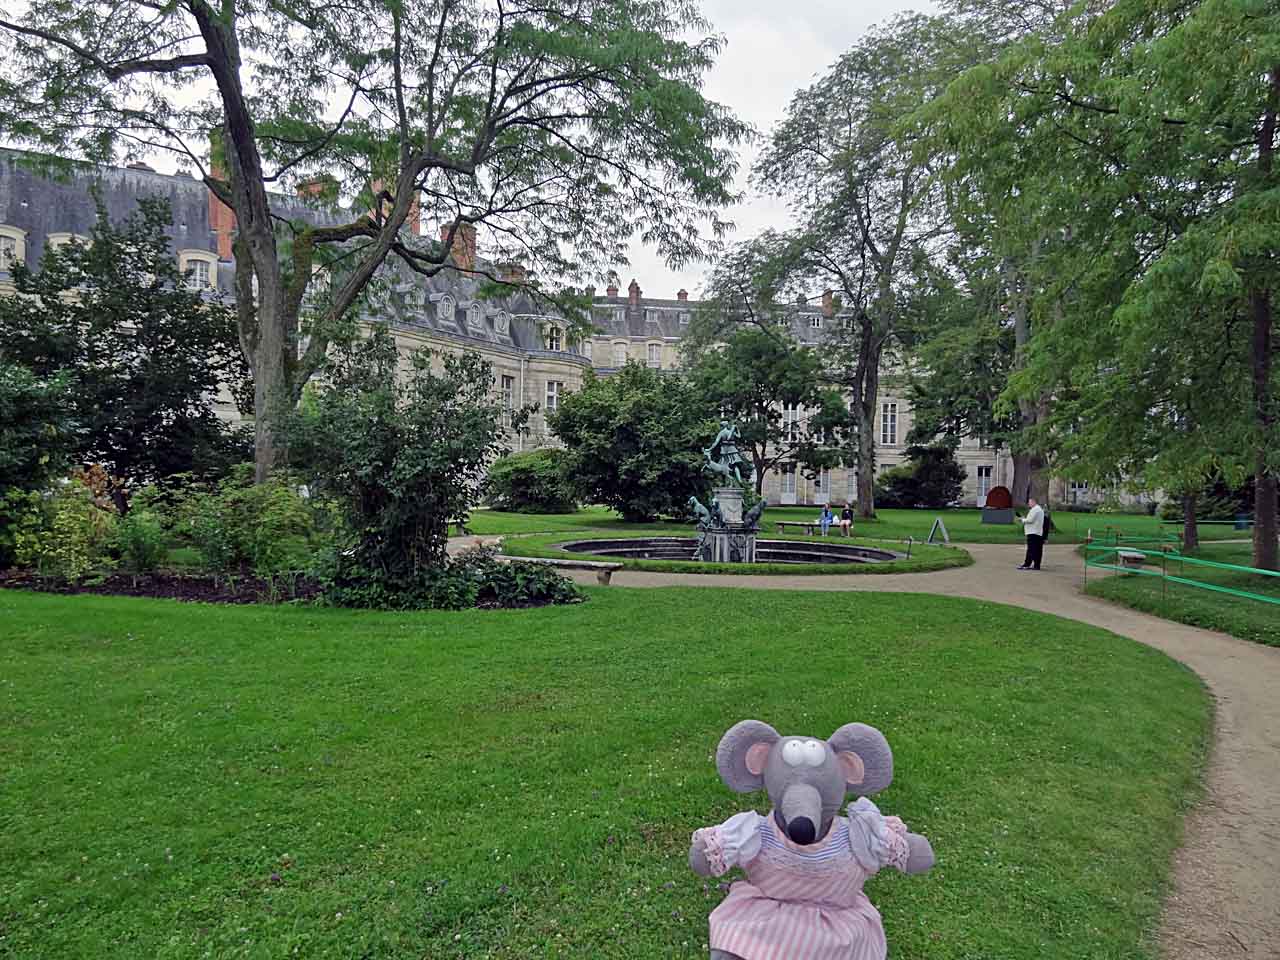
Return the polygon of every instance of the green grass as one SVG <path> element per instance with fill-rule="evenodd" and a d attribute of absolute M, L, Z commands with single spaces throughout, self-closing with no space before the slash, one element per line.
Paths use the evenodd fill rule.
<path fill-rule="evenodd" d="M 579 606 L 512 612 L 384 614 L 297 607 L 204 607 L 157 601 L 0 592 L 0 956 L 18 958 L 373 957 L 377 958 L 701 958 L 717 889 L 687 871 L 690 832 L 767 801 L 730 793 L 716 778 L 712 756 L 720 734 L 737 719 L 759 716 L 786 731 L 825 735 L 854 718 L 881 727 L 896 750 L 897 781 L 877 801 L 932 839 L 939 865 L 925 877 L 880 876 L 867 884 L 899 960 L 1154 958 L 1153 935 L 1184 813 L 1196 795 L 1209 726 L 1210 702 L 1194 675 L 1157 652 L 1087 626 L 975 601 L 918 596 L 605 588 Z"/>
<path fill-rule="evenodd" d="M 982 524 L 980 510 L 956 508 L 944 510 L 880 510 L 875 521 L 855 521 L 854 532 L 859 536 L 875 539 L 902 540 L 909 536 L 919 540 L 927 538 L 935 518 L 941 515 L 953 543 L 1021 543 L 1025 538 L 1020 524 L 998 525 Z M 476 534 L 497 535 L 600 529 L 614 534 L 623 530 L 690 530 L 693 524 L 626 524 L 614 512 L 602 507 L 590 507 L 573 514 L 529 515 L 480 510 L 472 514 L 467 526 Z M 1128 536 L 1155 536 L 1161 532 L 1180 532 L 1176 525 L 1160 526 L 1159 518 L 1143 515 L 1070 513 L 1059 509 L 1051 514 L 1058 529 L 1051 537 L 1051 543 L 1082 543 L 1091 529 L 1098 538 L 1109 525 Z M 762 530 L 772 534 L 778 521 L 815 521 L 821 509 L 817 506 L 768 508 L 762 519 Z M 1248 533 L 1234 530 L 1228 524 L 1201 527 L 1202 539 L 1213 540 L 1248 538 Z"/>
<path fill-rule="evenodd" d="M 882 574 L 926 572 L 973 564 L 971 556 L 961 549 L 921 544 L 912 544 L 910 558 L 880 563 L 769 563 L 735 564 L 585 555 L 556 548 L 566 539 L 566 533 L 505 537 L 502 550 L 508 556 L 541 557 L 596 560 L 611 560 L 622 563 L 628 569 L 658 572 L 731 574 L 740 575 L 763 574 L 808 575 L 823 574 Z M 654 535 L 653 531 L 628 529 L 605 532 L 596 529 L 567 535 L 571 539 L 628 538 Z M 835 536 L 826 541 L 850 546 L 856 544 L 905 553 L 906 545 Z M 810 542 L 816 539 L 800 535 L 784 535 L 768 534 L 768 538 Z M 689 529 L 677 528 L 668 532 L 678 536 L 691 536 Z"/>
<path fill-rule="evenodd" d="M 1121 575 L 1103 577 L 1089 584 L 1087 593 L 1178 622 L 1223 632 L 1239 638 L 1280 647 L 1280 605 L 1227 595 L 1187 585 L 1163 581 L 1157 577 Z M 1280 598 L 1280 578 L 1178 563 L 1175 559 L 1169 563 L 1168 572 L 1173 575 Z M 1244 566 L 1252 565 L 1252 552 L 1249 544 L 1209 544 L 1192 555 L 1203 559 Z"/>

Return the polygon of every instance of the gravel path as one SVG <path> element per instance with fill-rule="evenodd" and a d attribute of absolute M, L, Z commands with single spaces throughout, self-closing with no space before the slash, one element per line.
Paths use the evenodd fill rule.
<path fill-rule="evenodd" d="M 613 578 L 615 588 L 679 586 L 804 590 L 917 592 L 988 600 L 1048 613 L 1094 625 L 1162 650 L 1192 668 L 1205 682 L 1216 700 L 1215 735 L 1204 802 L 1187 818 L 1184 842 L 1175 858 L 1174 889 L 1167 903 L 1160 933 L 1166 960 L 1217 960 L 1221 958 L 1280 958 L 1280 650 L 1156 618 L 1082 595 L 1082 564 L 1070 545 L 1047 545 L 1043 572 L 1018 572 L 1021 547 L 966 544 L 976 563 L 971 567 L 920 574 L 828 576 L 747 576 L 689 575 L 618 571 Z M 595 582 L 588 571 L 580 579 Z"/>

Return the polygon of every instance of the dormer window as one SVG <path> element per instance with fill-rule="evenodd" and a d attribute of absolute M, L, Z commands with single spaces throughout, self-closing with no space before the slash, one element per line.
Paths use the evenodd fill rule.
<path fill-rule="evenodd" d="M 822 315 L 811 315 L 809 326 L 813 329 L 822 329 Z"/>
<path fill-rule="evenodd" d="M 690 312 L 684 311 L 679 314 L 679 322 L 681 325 L 685 325 L 689 324 L 690 320 Z"/>
<path fill-rule="evenodd" d="M 217 254 L 203 250 L 181 250 L 179 254 L 179 268 L 188 289 L 200 291 L 216 288 Z"/>
<path fill-rule="evenodd" d="M 60 248 L 74 242 L 77 242 L 85 246 L 89 245 L 89 238 L 77 234 L 66 232 L 50 233 L 46 238 L 46 248 L 51 249 L 55 249 Z"/>
<path fill-rule="evenodd" d="M 510 315 L 504 311 L 499 311 L 494 318 L 494 327 L 496 332 L 505 336 L 509 331 L 510 323 Z"/>
<path fill-rule="evenodd" d="M 437 320 L 443 322 L 452 322 L 455 310 L 455 302 L 454 298 L 448 295 L 444 295 L 437 301 L 436 310 Z"/>
<path fill-rule="evenodd" d="M 7 272 L 12 270 L 15 263 L 25 260 L 25 231 L 15 227 L 0 225 L 0 271 Z"/>
<path fill-rule="evenodd" d="M 478 329 L 483 327 L 483 310 L 480 304 L 476 302 L 472 302 L 467 309 L 467 318 L 468 326 L 474 329 Z"/>
<path fill-rule="evenodd" d="M 660 318 L 658 310 L 649 309 L 645 309 L 645 318 L 648 323 L 658 323 Z"/>
<path fill-rule="evenodd" d="M 547 348 L 552 351 L 561 351 L 562 347 L 562 333 L 559 327 L 554 325 L 548 328 L 547 335 Z"/>

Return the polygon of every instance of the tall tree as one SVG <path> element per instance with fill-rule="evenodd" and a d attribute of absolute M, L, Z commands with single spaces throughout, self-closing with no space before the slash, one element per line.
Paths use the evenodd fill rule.
<path fill-rule="evenodd" d="M 495 0 L 364 0 L 302 7 L 282 0 L 176 0 L 172 3 L 32 0 L 17 19 L 0 18 L 0 125 L 12 139 L 60 154 L 99 160 L 165 150 L 199 166 L 205 184 L 234 211 L 237 308 L 241 345 L 254 373 L 257 474 L 264 478 L 277 456 L 276 424 L 320 365 L 332 338 L 387 256 L 394 256 L 424 275 L 439 272 L 477 226 L 493 261 L 518 260 L 528 269 L 520 285 L 571 310 L 581 304 L 572 287 L 624 260 L 626 240 L 638 233 L 677 266 L 697 257 L 725 227 L 714 211 L 732 199 L 733 148 L 745 127 L 701 93 L 701 80 L 721 45 L 690 0 L 548 0 L 534 4 Z M 351 202 L 344 222 L 318 226 L 291 218 L 270 190 L 314 179 L 319 174 L 332 175 L 335 194 Z M 416 240 L 403 227 L 416 216 L 453 224 L 441 243 Z M 330 280 L 314 319 L 300 316 L 316 276 Z M 454 258 L 469 273 L 490 272 L 468 255 Z M 211 129 L 217 133 L 211 155 L 204 151 Z"/>
<path fill-rule="evenodd" d="M 837 465 L 845 452 L 844 440 L 849 414 L 838 391 L 823 384 L 823 361 L 816 351 L 793 340 L 789 330 L 743 326 L 732 330 L 724 340 L 698 352 L 688 374 L 709 408 L 734 421 L 741 431 L 741 445 L 752 461 L 756 494 L 762 494 L 765 474 L 780 463 L 795 462 L 811 472 Z"/>
<path fill-rule="evenodd" d="M 218 390 L 243 384 L 246 372 L 239 351 L 233 310 L 186 284 L 177 267 L 166 229 L 173 223 L 167 201 L 144 198 L 138 211 L 120 223 L 111 223 L 102 205 L 87 242 L 47 249 L 38 272 L 19 264 L 13 270 L 17 295 L 0 299 L 0 361 L 19 365 L 43 379 L 64 375 L 68 389 L 68 415 L 79 424 L 73 453 L 83 463 L 101 463 L 116 482 L 110 492 L 122 512 L 127 510 L 129 488 L 177 473 L 213 471 L 245 456 L 244 446 L 213 409 Z"/>
<path fill-rule="evenodd" d="M 764 240 L 784 266 L 774 271 L 791 283 L 837 290 L 844 318 L 830 327 L 826 349 L 830 379 L 850 395 L 858 425 L 858 503 L 861 516 L 874 517 L 875 424 L 882 364 L 902 326 L 912 314 L 916 282 L 946 229 L 936 174 L 928 158 L 916 153 L 903 137 L 901 122 L 925 100 L 935 97 L 964 61 L 964 48 L 955 44 L 951 25 L 944 19 L 914 15 L 898 18 L 862 39 L 813 85 L 796 94 L 782 123 L 774 130 L 753 172 L 756 185 L 787 200 L 800 226 L 781 238 Z"/>
<path fill-rule="evenodd" d="M 1045 31 L 1013 45 L 993 66 L 969 73 L 932 107 L 932 122 L 949 131 L 960 184 L 985 168 L 984 192 L 993 232 L 1007 228 L 1038 239 L 1041 266 L 1027 292 L 1031 310 L 1052 321 L 1029 342 L 1026 370 L 1014 380 L 1014 394 L 1022 399 L 1080 391 L 1095 400 L 1115 388 L 1107 376 L 1120 346 L 1123 365 L 1181 372 L 1181 381 L 1162 376 L 1152 407 L 1130 412 L 1136 427 L 1116 433 L 1112 456 L 1137 462 L 1151 443 L 1148 426 L 1163 423 L 1164 450 L 1181 450 L 1186 462 L 1246 457 L 1255 478 L 1254 564 L 1277 569 L 1277 389 L 1271 298 L 1280 274 L 1274 252 L 1280 244 L 1280 183 L 1274 160 L 1280 92 L 1280 12 L 1266 5 L 1232 0 L 1208 0 L 1167 7 L 1135 3 L 1073 8 Z M 1192 404 L 1186 393 L 1191 381 L 1245 402 Z M 1180 447 L 1189 422 L 1202 441 L 1192 451 Z M 1178 336 L 1170 324 L 1190 324 L 1193 337 Z M 1207 369 L 1198 366 L 1210 354 L 1222 362 Z M 1046 426 L 1050 444 L 1059 442 L 1053 425 Z M 1177 288 L 1187 298 L 1176 303 L 1168 294 Z M 1156 310 L 1166 311 L 1163 323 L 1151 320 Z"/>

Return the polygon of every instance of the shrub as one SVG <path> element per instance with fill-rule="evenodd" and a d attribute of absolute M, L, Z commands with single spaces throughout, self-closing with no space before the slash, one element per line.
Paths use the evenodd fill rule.
<path fill-rule="evenodd" d="M 944 444 L 929 445 L 912 445 L 906 449 L 907 461 L 881 475 L 877 480 L 876 503 L 881 506 L 908 508 L 943 508 L 961 497 L 966 471 L 955 459 L 954 447 Z"/>
<path fill-rule="evenodd" d="M 415 575 L 393 574 L 361 568 L 339 550 L 331 551 L 313 571 L 327 601 L 337 606 L 402 610 L 419 609 L 520 608 L 581 602 L 584 598 L 574 583 L 551 568 L 540 564 L 499 562 L 490 550 L 477 549 L 468 551 L 438 567 L 419 569 Z"/>
<path fill-rule="evenodd" d="M 504 451 L 504 409 L 494 396 L 492 368 L 478 354 L 445 354 L 434 371 L 432 351 L 417 351 L 404 371 L 395 342 L 384 327 L 376 327 L 368 338 L 336 349 L 322 379 L 290 419 L 291 452 L 306 466 L 312 489 L 328 494 L 340 507 L 351 538 L 350 551 L 337 553 L 332 564 L 335 588 L 342 592 L 348 583 L 369 595 L 359 605 L 418 606 L 447 574 L 447 523 L 468 514 L 488 466 Z M 527 413 L 515 411 L 514 428 L 520 429 Z M 403 602 L 394 598 L 397 591 L 406 592 Z"/>
<path fill-rule="evenodd" d="M 120 519 L 116 526 L 115 545 L 125 568 L 135 573 L 147 573 L 156 570 L 167 557 L 168 538 L 160 517 L 153 512 L 135 507 L 128 514 Z"/>
<path fill-rule="evenodd" d="M 17 565 L 35 569 L 41 573 L 77 582 L 95 568 L 109 566 L 108 549 L 112 544 L 117 517 L 113 511 L 97 504 L 91 490 L 76 478 L 59 485 L 37 513 L 28 515 L 26 524 L 14 531 L 14 555 Z"/>
<path fill-rule="evenodd" d="M 568 513 L 574 511 L 577 506 L 573 493 L 565 479 L 564 472 L 565 453 L 561 450 L 548 448 L 513 454 L 499 459 L 489 469 L 488 479 L 490 504 L 497 510 L 530 513 Z"/>
<path fill-rule="evenodd" d="M 10 567 L 17 563 L 16 548 L 19 538 L 38 536 L 40 531 L 51 520 L 45 499 L 37 492 L 15 488 L 11 488 L 0 494 L 0 570 Z"/>
<path fill-rule="evenodd" d="M 308 554 L 319 531 L 317 512 L 312 503 L 300 493 L 297 479 L 286 474 L 278 474 L 261 484 L 252 483 L 252 465 L 246 464 L 233 471 L 229 477 L 213 487 L 193 486 L 177 498 L 177 530 L 199 553 L 204 566 L 211 571 L 224 572 L 247 570 L 268 577 L 299 569 L 308 563 Z"/>

